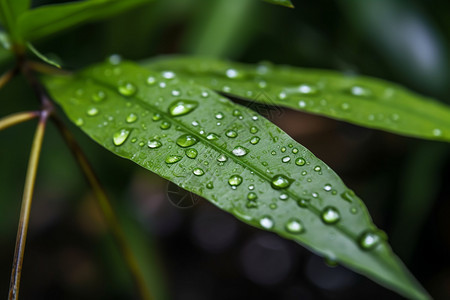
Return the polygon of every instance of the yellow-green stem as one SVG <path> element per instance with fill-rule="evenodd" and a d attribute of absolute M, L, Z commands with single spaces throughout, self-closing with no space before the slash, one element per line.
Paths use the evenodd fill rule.
<path fill-rule="evenodd" d="M 30 155 L 24 189 L 17 235 L 16 240 L 16 245 L 12 269 L 8 300 L 14 300 L 18 299 L 20 281 L 22 266 L 27 234 L 34 187 L 38 165 L 45 129 L 48 113 L 47 111 L 42 111 L 40 119 L 35 134 Z"/>
<path fill-rule="evenodd" d="M 69 130 L 66 127 L 59 119 L 53 116 L 52 120 L 53 120 L 61 133 L 65 141 L 71 150 L 91 187 L 98 201 L 106 221 L 112 232 L 128 266 L 140 295 L 143 300 L 148 300 L 152 299 L 150 291 L 145 282 L 144 278 L 137 261 L 126 239 L 117 217 L 109 200 L 107 195 L 88 160 Z"/>
<path fill-rule="evenodd" d="M 17 74 L 18 70 L 17 68 L 12 68 L 14 69 L 9 70 L 6 72 L 1 76 L 0 77 L 0 88 L 1 88 L 7 83 Z"/>
<path fill-rule="evenodd" d="M 7 128 L 15 125 L 29 120 L 35 118 L 39 116 L 40 112 L 36 111 L 31 111 L 27 112 L 23 112 L 15 113 L 0 119 L 0 131 Z"/>

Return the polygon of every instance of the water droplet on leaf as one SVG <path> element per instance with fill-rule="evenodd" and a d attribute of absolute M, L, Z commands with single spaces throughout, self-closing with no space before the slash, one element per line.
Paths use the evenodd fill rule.
<path fill-rule="evenodd" d="M 150 140 L 147 145 L 148 145 L 149 148 L 153 149 L 158 148 L 162 146 L 162 143 L 160 141 L 156 140 Z"/>
<path fill-rule="evenodd" d="M 184 148 L 189 147 L 195 145 L 198 141 L 196 137 L 190 134 L 184 134 L 177 139 L 176 144 Z"/>
<path fill-rule="evenodd" d="M 340 219 L 340 214 L 338 210 L 334 207 L 330 206 L 323 208 L 322 214 L 321 216 L 323 221 L 327 224 L 333 224 L 337 223 Z"/>
<path fill-rule="evenodd" d="M 121 129 L 121 130 L 115 133 L 114 133 L 113 137 L 113 141 L 114 145 L 119 146 L 123 144 L 128 137 L 130 132 L 129 130 L 125 129 Z"/>
<path fill-rule="evenodd" d="M 198 151 L 197 150 L 193 148 L 190 148 L 185 151 L 186 156 L 192 159 L 195 159 L 197 157 L 198 153 Z"/>
<path fill-rule="evenodd" d="M 200 168 L 196 168 L 193 170 L 193 174 L 197 176 L 201 176 L 204 175 L 204 171 Z"/>
<path fill-rule="evenodd" d="M 243 180 L 241 176 L 237 175 L 234 175 L 229 178 L 228 182 L 230 186 L 239 186 L 241 184 Z"/>
<path fill-rule="evenodd" d="M 274 189 L 284 189 L 289 187 L 293 180 L 283 175 L 279 174 L 274 176 L 271 181 L 271 184 Z"/>
<path fill-rule="evenodd" d="M 195 101 L 189 100 L 179 100 L 175 101 L 170 105 L 168 110 L 169 110 L 170 115 L 175 116 L 181 116 L 189 113 L 195 109 L 198 105 L 199 104 Z"/>
<path fill-rule="evenodd" d="M 118 87 L 118 92 L 122 95 L 128 97 L 133 96 L 137 91 L 137 89 L 135 85 L 129 82 L 125 82 L 127 83 L 120 84 Z"/>
<path fill-rule="evenodd" d="M 232 151 L 233 155 L 237 156 L 238 157 L 244 156 L 248 153 L 248 149 L 245 149 L 247 148 L 240 146 L 235 147 Z"/>
<path fill-rule="evenodd" d="M 286 224 L 286 231 L 292 234 L 298 234 L 303 232 L 304 231 L 304 227 L 300 220 L 296 219 L 290 219 Z"/>
<path fill-rule="evenodd" d="M 182 156 L 176 155 L 170 155 L 166 157 L 165 162 L 169 164 L 172 164 L 177 162 L 181 160 L 182 158 Z"/>

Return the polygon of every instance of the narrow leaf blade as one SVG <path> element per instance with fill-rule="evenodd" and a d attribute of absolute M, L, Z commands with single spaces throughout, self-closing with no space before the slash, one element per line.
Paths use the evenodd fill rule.
<path fill-rule="evenodd" d="M 248 108 L 235 104 L 206 88 L 183 82 L 171 72 L 155 73 L 128 62 L 117 64 L 103 64 L 92 67 L 71 77 L 45 77 L 45 83 L 51 95 L 62 107 L 71 120 L 93 139 L 115 154 L 128 159 L 186 189 L 204 197 L 220 208 L 232 214 L 244 222 L 256 227 L 275 232 L 284 237 L 296 241 L 313 251 L 338 262 L 410 298 L 427 299 L 426 293 L 392 252 L 387 242 L 372 222 L 363 202 L 349 190 L 332 170 L 309 151 L 291 138 L 280 129 Z"/>
<path fill-rule="evenodd" d="M 347 76 L 337 72 L 312 69 L 304 69 L 286 66 L 278 66 L 270 64 L 249 65 L 213 59 L 203 59 L 195 57 L 167 57 L 142 64 L 150 69 L 157 70 L 171 70 L 181 77 L 185 77 L 194 82 L 221 92 L 253 101 L 279 106 L 283 106 L 298 110 L 321 115 L 366 127 L 383 130 L 398 134 L 433 140 L 450 141 L 450 107 L 438 102 L 411 92 L 397 85 L 378 79 L 361 76 Z M 254 97 L 262 92 L 268 97 Z"/>
<path fill-rule="evenodd" d="M 29 9 L 31 0 L 0 0 L 0 21 L 15 40 L 16 36 L 16 21 L 19 16 L 27 10 Z"/>
<path fill-rule="evenodd" d="M 105 18 L 150 1 L 151 0 L 130 0 L 126 1 L 120 0 L 91 0 L 86 1 L 58 4 L 42 6 L 24 13 L 18 20 L 18 30 L 21 36 L 26 40 L 30 41 L 45 37 L 53 34 L 82 24 L 87 22 Z"/>
<path fill-rule="evenodd" d="M 264 1 L 272 4 L 284 6 L 291 8 L 294 8 L 294 6 L 290 0 L 262 0 Z"/>

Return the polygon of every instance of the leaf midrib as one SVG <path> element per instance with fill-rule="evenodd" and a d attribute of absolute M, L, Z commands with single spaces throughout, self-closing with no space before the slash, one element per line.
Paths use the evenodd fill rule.
<path fill-rule="evenodd" d="M 138 104 L 160 114 L 180 127 L 186 132 L 194 135 L 199 138 L 200 141 L 209 146 L 221 154 L 225 154 L 235 162 L 253 172 L 266 181 L 271 185 L 271 178 L 267 176 L 264 172 L 251 164 L 235 156 L 229 151 L 215 144 L 204 137 L 187 126 L 185 124 L 169 114 L 146 102 L 138 96 L 134 95 L 128 99 L 136 99 Z M 340 223 L 330 225 L 322 224 L 325 226 L 332 226 L 342 232 L 342 233 L 353 241 L 355 241 L 357 237 L 349 231 L 344 228 Z M 117 93 L 117 87 L 104 81 L 91 77 L 87 77 L 80 75 L 80 76 L 87 80 L 89 79 Z M 300 208 L 308 210 L 314 214 L 321 220 L 321 210 L 312 204 L 311 203 L 305 208 Z M 299 196 L 287 189 L 283 191 L 298 203 L 301 199 Z"/>

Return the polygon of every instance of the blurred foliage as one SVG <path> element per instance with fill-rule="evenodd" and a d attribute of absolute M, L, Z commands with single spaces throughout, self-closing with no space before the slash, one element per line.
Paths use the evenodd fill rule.
<path fill-rule="evenodd" d="M 33 44 L 39 51 L 70 69 L 76 69 L 104 59 L 108 54 L 119 53 L 125 58 L 139 60 L 162 54 L 203 54 L 252 63 L 265 60 L 302 67 L 325 68 L 377 77 L 402 84 L 415 91 L 449 103 L 450 95 L 449 61 L 450 33 L 450 2 L 446 0 L 345 0 L 292 1 L 296 8 L 290 9 L 258 1 L 226 0 L 160 0 L 111 19 L 89 24 Z M 183 210 L 173 207 L 166 197 L 166 182 L 105 151 L 73 128 L 117 207 L 140 224 L 147 240 L 159 254 L 156 258 L 164 271 L 158 277 L 166 278 L 171 299 L 273 299 L 399 299 L 396 295 L 342 268 L 328 268 L 313 255 L 288 242 L 236 223 L 202 201 L 192 209 Z M 450 158 L 448 145 L 426 142 L 355 127 L 335 121 L 286 110 L 282 117 L 272 120 L 334 169 L 364 199 L 377 225 L 391 235 L 391 245 L 435 299 L 449 299 L 450 263 L 447 255 L 450 250 L 450 187 Z M 45 138 L 29 232 L 21 292 L 25 299 L 63 298 L 68 299 L 131 299 L 130 284 L 124 277 L 120 259 L 99 220 L 95 205 L 90 205 L 90 193 L 79 170 L 55 130 L 50 126 Z M 0 295 L 7 293 L 23 184 L 35 121 L 0 132 Z M 38 108 L 38 103 L 20 76 L 0 90 L 0 117 L 16 111 Z M 0 51 L 2 71 L 12 65 L 7 55 Z M 53 1 L 33 1 L 34 6 Z M 250 250 L 253 260 L 246 259 Z M 216 236 L 228 237 L 217 241 Z"/>

